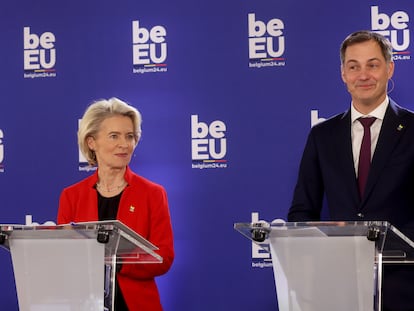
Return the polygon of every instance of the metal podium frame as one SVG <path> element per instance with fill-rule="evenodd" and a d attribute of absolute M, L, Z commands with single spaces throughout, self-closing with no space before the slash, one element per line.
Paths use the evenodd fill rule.
<path fill-rule="evenodd" d="M 257 223 L 234 223 L 234 229 L 264 249 L 271 252 L 279 307 L 280 311 L 305 311 L 342 310 L 365 311 L 369 310 L 382 311 L 382 297 L 383 265 L 388 264 L 414 264 L 414 242 L 387 221 L 348 222 L 287 222 L 279 221 L 272 223 L 262 221 Z M 319 287 L 326 285 L 322 293 Z M 343 298 L 345 306 L 340 305 Z M 324 295 L 318 296 L 319 292 Z"/>
<path fill-rule="evenodd" d="M 104 310 L 113 311 L 115 294 L 115 278 L 117 265 L 151 263 L 157 264 L 162 262 L 162 257 L 155 252 L 158 248 L 118 220 L 113 221 L 86 222 L 52 226 L 0 225 L 0 246 L 11 253 L 17 293 L 20 311 L 84 311 L 100 311 Z"/>

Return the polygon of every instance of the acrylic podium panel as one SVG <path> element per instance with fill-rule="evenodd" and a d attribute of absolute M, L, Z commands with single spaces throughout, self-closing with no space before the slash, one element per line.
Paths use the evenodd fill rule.
<path fill-rule="evenodd" d="M 268 223 L 262 222 L 253 224 L 247 223 L 238 223 L 234 225 L 235 229 L 254 242 L 271 252 L 279 307 L 279 311 L 350 311 L 381 310 L 382 266 L 387 263 L 400 264 L 414 264 L 414 243 L 393 226 L 386 222 L 319 222 L 297 223 Z"/>
<path fill-rule="evenodd" d="M 0 245 L 11 251 L 17 293 L 20 311 L 92 311 L 113 310 L 116 264 L 160 263 L 163 259 L 154 252 L 157 248 L 132 230 L 118 221 L 104 221 L 102 222 L 90 222 L 56 226 L 40 226 L 0 225 Z"/>

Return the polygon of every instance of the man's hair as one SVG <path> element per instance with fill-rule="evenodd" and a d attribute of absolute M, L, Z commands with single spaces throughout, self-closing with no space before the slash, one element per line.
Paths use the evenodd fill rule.
<path fill-rule="evenodd" d="M 341 45 L 340 50 L 340 56 L 341 64 L 344 64 L 345 58 L 345 53 L 347 48 L 352 45 L 372 40 L 378 44 L 387 63 L 392 62 L 392 46 L 389 40 L 385 37 L 375 32 L 363 30 L 364 31 L 358 31 L 351 34 L 345 38 Z"/>

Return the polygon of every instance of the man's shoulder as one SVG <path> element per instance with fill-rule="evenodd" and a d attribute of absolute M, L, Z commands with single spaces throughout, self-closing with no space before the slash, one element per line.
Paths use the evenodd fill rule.
<path fill-rule="evenodd" d="M 317 124 L 312 127 L 312 130 L 317 131 L 321 130 L 324 131 L 332 128 L 337 126 L 341 124 L 350 124 L 350 120 L 349 111 L 345 111 L 332 116 L 321 122 Z"/>
<path fill-rule="evenodd" d="M 395 112 L 398 115 L 413 117 L 414 115 L 414 111 L 413 111 L 406 107 L 401 106 L 394 101 L 392 100 L 390 100 L 389 108 Z"/>

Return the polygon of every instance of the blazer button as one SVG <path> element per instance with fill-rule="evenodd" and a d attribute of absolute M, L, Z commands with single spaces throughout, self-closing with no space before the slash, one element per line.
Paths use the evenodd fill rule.
<path fill-rule="evenodd" d="M 360 213 L 358 213 L 357 216 L 361 218 L 364 218 L 364 214 Z"/>

